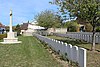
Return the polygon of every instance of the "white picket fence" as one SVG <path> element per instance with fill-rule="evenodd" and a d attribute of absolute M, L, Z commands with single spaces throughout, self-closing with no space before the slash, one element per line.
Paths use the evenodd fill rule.
<path fill-rule="evenodd" d="M 70 44 L 65 43 L 57 40 L 46 37 L 42 36 L 38 34 L 34 34 L 32 35 L 38 38 L 38 39 L 48 44 L 51 48 L 57 52 L 58 52 L 62 55 L 66 56 L 66 58 L 74 62 L 77 62 L 78 63 L 80 67 L 86 67 L 86 49 L 75 46 L 73 46 Z M 65 55 L 67 52 L 67 56 Z"/>
<path fill-rule="evenodd" d="M 67 32 L 66 34 L 54 33 L 54 35 L 59 36 L 66 37 L 73 38 L 86 41 L 90 43 L 92 43 L 92 33 L 86 32 L 79 32 L 81 33 L 75 32 Z M 96 33 L 96 43 L 100 43 L 100 33 Z"/>

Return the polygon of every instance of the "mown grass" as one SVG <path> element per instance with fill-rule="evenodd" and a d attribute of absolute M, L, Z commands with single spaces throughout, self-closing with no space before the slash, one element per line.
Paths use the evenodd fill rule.
<path fill-rule="evenodd" d="M 100 44 L 96 44 L 96 52 L 92 52 L 91 49 L 91 44 L 84 41 L 74 39 L 62 37 L 54 36 L 47 36 L 49 37 L 57 40 L 62 41 L 66 43 L 71 44 L 74 46 L 74 45 L 85 48 L 86 50 L 87 48 L 87 67 L 100 67 Z"/>
<path fill-rule="evenodd" d="M 23 42 L 20 44 L 10 44 L 4 45 L 6 44 L 0 44 L 0 67 L 63 67 L 61 63 L 57 62 L 47 50 L 45 50 L 41 43 L 35 38 L 33 37 L 24 37 L 20 36 L 19 39 L 19 40 Z"/>

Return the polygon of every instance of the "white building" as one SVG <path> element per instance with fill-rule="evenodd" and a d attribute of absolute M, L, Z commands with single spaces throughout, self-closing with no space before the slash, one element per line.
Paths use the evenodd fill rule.
<path fill-rule="evenodd" d="M 21 26 L 21 34 L 25 36 L 32 36 L 32 33 L 37 31 L 38 30 L 42 30 L 46 28 L 36 25 L 38 24 L 34 22 L 31 23 L 23 23 Z"/>

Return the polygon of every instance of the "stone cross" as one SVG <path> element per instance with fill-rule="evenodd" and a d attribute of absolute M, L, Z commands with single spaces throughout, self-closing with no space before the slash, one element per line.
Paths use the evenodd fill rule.
<path fill-rule="evenodd" d="M 9 32 L 12 32 L 12 10 L 10 10 L 10 23 L 9 28 Z"/>

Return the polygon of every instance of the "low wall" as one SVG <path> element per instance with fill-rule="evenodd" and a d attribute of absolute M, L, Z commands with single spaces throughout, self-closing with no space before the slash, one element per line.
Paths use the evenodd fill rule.
<path fill-rule="evenodd" d="M 67 28 L 50 28 L 46 31 L 49 33 L 53 33 L 51 32 L 58 33 L 66 33 L 67 32 Z"/>
<path fill-rule="evenodd" d="M 33 36 L 33 32 L 23 32 L 23 34 L 21 35 L 26 36 Z"/>

